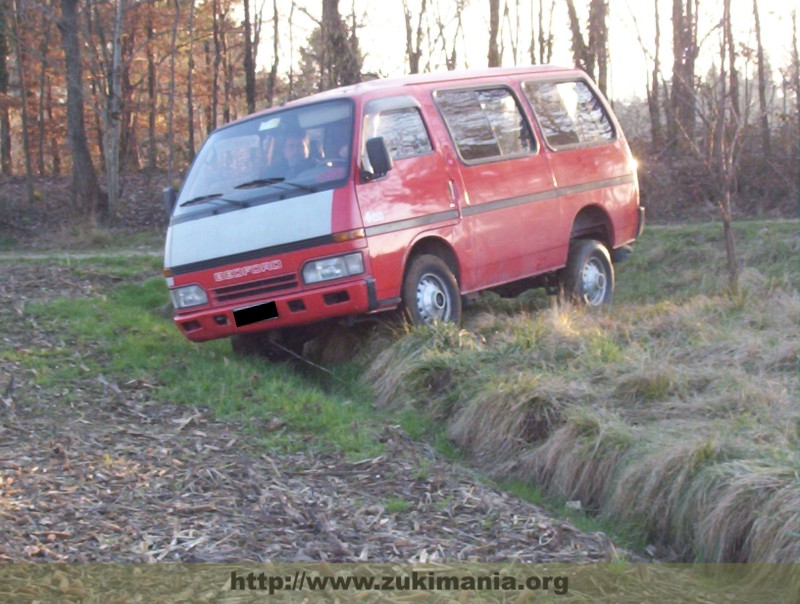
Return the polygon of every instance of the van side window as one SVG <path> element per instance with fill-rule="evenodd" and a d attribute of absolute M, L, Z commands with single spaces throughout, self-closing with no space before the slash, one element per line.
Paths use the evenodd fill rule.
<path fill-rule="evenodd" d="M 432 152 L 432 146 L 418 109 L 414 106 L 405 108 L 389 110 L 368 114 L 364 117 L 364 134 L 361 140 L 365 141 L 374 137 L 383 137 L 393 161 L 425 154 Z"/>
<path fill-rule="evenodd" d="M 527 122 L 523 116 L 511 92 L 504 88 L 491 89 L 440 91 L 435 92 L 436 102 L 444 117 L 448 128 L 463 160 L 468 162 L 477 160 L 498 159 L 535 152 L 534 140 Z"/>
<path fill-rule="evenodd" d="M 614 130 L 600 101 L 586 84 L 580 81 L 562 82 L 545 82 L 529 81 L 523 83 L 523 90 L 535 113 L 548 144 L 554 149 L 581 144 L 591 144 L 614 139 Z"/>

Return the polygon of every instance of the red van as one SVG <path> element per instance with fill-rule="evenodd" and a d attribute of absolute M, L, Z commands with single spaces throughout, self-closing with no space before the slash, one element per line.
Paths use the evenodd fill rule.
<path fill-rule="evenodd" d="M 416 324 L 460 320 L 463 296 L 483 290 L 516 291 L 537 285 L 560 288 L 585 305 L 598 306 L 610 302 L 614 286 L 613 260 L 623 258 L 643 229 L 644 209 L 640 207 L 636 165 L 622 132 L 605 99 L 586 75 L 577 69 L 538 66 L 431 74 L 372 81 L 311 96 L 240 119 L 213 132 L 200 151 L 178 195 L 168 188 L 164 200 L 171 213 L 165 253 L 165 273 L 175 311 L 175 322 L 189 339 L 197 341 L 311 325 L 330 318 L 355 316 L 403 307 Z"/>

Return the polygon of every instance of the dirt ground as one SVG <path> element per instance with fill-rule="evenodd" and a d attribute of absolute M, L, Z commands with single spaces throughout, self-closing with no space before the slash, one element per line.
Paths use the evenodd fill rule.
<path fill-rule="evenodd" d="M 103 562 L 181 561 L 185 562 L 304 561 L 368 562 L 449 560 L 553 562 L 599 561 L 622 555 L 603 533 L 586 533 L 488 485 L 469 470 L 440 459 L 427 445 L 410 441 L 397 426 L 382 426 L 387 452 L 377 458 L 351 462 L 339 456 L 306 453 L 271 455 L 250 445 L 242 426 L 213 419 L 205 410 L 160 401 L 156 387 L 140 381 L 117 383 L 84 369 L 85 377 L 60 384 L 44 384 L 34 370 L 23 368 L 10 353 L 0 363 L 0 562 L 33 561 Z M 62 268 L 6 260 L 0 267 L 0 347 L 11 352 L 44 351 L 71 346 L 67 336 L 37 324 L 24 308 L 33 301 L 93 295 L 112 284 L 105 277 L 80 275 Z M 387 502 L 399 498 L 409 503 L 402 511 L 387 509 Z"/>

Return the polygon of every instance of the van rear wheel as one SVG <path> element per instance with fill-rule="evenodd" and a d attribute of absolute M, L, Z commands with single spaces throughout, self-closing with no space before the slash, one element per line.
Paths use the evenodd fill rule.
<path fill-rule="evenodd" d="M 461 300 L 457 281 L 448 265 L 437 256 L 425 254 L 414 258 L 408 269 L 403 286 L 402 295 L 403 304 L 412 322 L 416 325 L 429 325 L 448 322 L 457 323 L 461 320 Z"/>
<path fill-rule="evenodd" d="M 567 299 L 589 307 L 598 307 L 609 304 L 612 299 L 615 281 L 614 268 L 607 248 L 601 243 L 595 240 L 586 239 L 573 241 L 570 246 L 566 268 L 562 270 L 561 282 L 563 294 Z"/>

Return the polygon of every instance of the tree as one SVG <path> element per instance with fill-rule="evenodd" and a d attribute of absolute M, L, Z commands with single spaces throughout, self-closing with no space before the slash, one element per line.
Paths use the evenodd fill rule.
<path fill-rule="evenodd" d="M 7 59 L 9 55 L 8 34 L 8 6 L 4 1 L 0 6 L 0 164 L 3 174 L 7 176 L 12 175 L 11 152 L 11 134 L 9 110 L 10 100 L 8 96 L 9 75 L 7 65 Z"/>
<path fill-rule="evenodd" d="M 67 126 L 72 158 L 72 195 L 76 210 L 94 220 L 107 221 L 108 217 L 107 199 L 99 186 L 95 169 L 89 152 L 84 121 L 84 106 L 82 86 L 82 68 L 77 19 L 77 6 L 80 0 L 61 0 L 61 18 L 57 24 L 61 33 L 67 80 Z"/>
<path fill-rule="evenodd" d="M 300 9 L 318 24 L 308 39 L 307 46 L 300 49 L 302 61 L 301 70 L 304 87 L 300 85 L 294 87 L 293 92 L 301 96 L 312 91 L 313 86 L 318 92 L 341 86 L 350 85 L 361 81 L 361 72 L 363 57 L 360 51 L 356 30 L 355 17 L 349 30 L 338 10 L 338 0 L 323 0 L 323 13 L 321 19 L 317 19 L 304 9 Z"/>
<path fill-rule="evenodd" d="M 757 0 L 753 0 L 753 10 L 757 49 L 758 79 L 758 87 L 760 118 L 762 141 L 762 150 L 766 158 L 769 158 L 771 154 L 771 142 L 766 92 L 766 88 L 767 84 L 766 79 L 765 59 L 761 33 L 761 28 Z"/>
<path fill-rule="evenodd" d="M 168 117 L 169 157 L 168 160 L 168 182 L 171 187 L 174 181 L 175 154 L 174 135 L 175 96 L 176 84 L 176 72 L 178 27 L 180 22 L 180 5 L 179 0 L 174 0 L 174 19 L 171 34 L 170 69 L 170 87 Z"/>
<path fill-rule="evenodd" d="M 271 107 L 274 103 L 275 90 L 277 82 L 279 61 L 279 17 L 277 4 L 277 0 L 273 0 L 273 62 L 268 76 L 266 96 L 267 96 L 267 106 Z M 292 20 L 292 16 L 294 9 L 294 2 L 289 17 L 290 31 L 290 36 L 292 35 L 291 28 Z M 291 86 L 291 73 L 290 71 L 290 88 Z M 294 52 L 292 47 L 291 52 Z"/>
<path fill-rule="evenodd" d="M 417 20 L 416 31 L 412 24 L 412 15 L 407 0 L 403 0 L 403 5 L 406 34 L 406 51 L 409 67 L 409 73 L 414 74 L 419 73 L 420 67 L 420 60 L 422 56 L 423 22 L 427 9 L 427 0 L 422 0 L 420 11 Z"/>
<path fill-rule="evenodd" d="M 572 38 L 572 45 L 573 59 L 576 65 L 595 79 L 603 93 L 607 94 L 608 35 L 608 28 L 607 24 L 608 6 L 607 0 L 591 0 L 588 39 L 588 44 L 585 42 L 573 0 L 567 0 L 567 6 Z"/>
<path fill-rule="evenodd" d="M 500 53 L 498 47 L 499 21 L 499 0 L 489 0 L 490 15 L 489 22 L 489 45 L 487 58 L 489 67 L 499 67 L 501 63 Z"/>
<path fill-rule="evenodd" d="M 105 115 L 106 131 L 106 169 L 109 219 L 112 223 L 115 220 L 120 190 L 120 144 L 121 122 L 121 61 L 121 43 L 123 20 L 125 12 L 125 0 L 116 0 L 114 26 L 111 45 L 112 51 L 111 69 Z"/>
<path fill-rule="evenodd" d="M 258 54 L 258 49 L 259 35 L 261 31 L 261 10 L 252 21 L 250 15 L 250 0 L 244 0 L 244 22 L 242 23 L 244 31 L 244 62 L 245 96 L 247 99 L 247 113 L 253 113 L 256 109 L 256 61 Z M 277 12 L 277 2 L 274 7 Z"/>
<path fill-rule="evenodd" d="M 26 75 L 24 67 L 23 50 L 20 41 L 19 13 L 20 9 L 17 0 L 15 0 L 13 8 L 11 24 L 11 36 L 14 43 L 17 69 L 17 75 L 20 89 L 22 124 L 23 147 L 26 178 L 26 186 L 28 199 L 31 204 L 34 200 L 34 191 L 33 187 L 30 142 L 28 127 L 29 123 L 27 110 L 28 106 L 26 79 Z"/>
<path fill-rule="evenodd" d="M 193 87 L 193 74 L 195 65 L 193 52 L 194 48 L 195 7 L 193 1 L 190 5 L 189 20 L 189 34 L 188 55 L 187 78 L 187 113 L 188 129 L 187 152 L 188 160 L 192 161 L 195 156 L 194 108 Z"/>
<path fill-rule="evenodd" d="M 323 0 L 323 9 L 320 29 L 322 46 L 321 45 L 322 66 L 320 90 L 324 90 L 340 86 L 357 83 L 361 78 L 361 68 L 363 60 L 359 49 L 355 26 L 351 30 L 348 37 L 347 27 L 340 14 L 338 6 L 339 0 Z"/>
<path fill-rule="evenodd" d="M 673 26 L 673 64 L 671 98 L 667 115 L 668 129 L 670 140 L 680 142 L 688 139 L 680 134 L 684 132 L 692 139 L 695 126 L 695 61 L 698 55 L 696 5 L 696 0 L 673 0 L 672 22 Z"/>
<path fill-rule="evenodd" d="M 608 0 L 591 0 L 590 7 L 588 46 L 589 51 L 592 56 L 597 69 L 596 74 L 596 79 L 599 87 L 603 94 L 607 95 L 608 71 L 608 27 L 607 23 L 608 11 Z"/>

